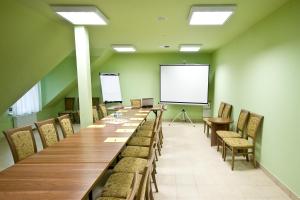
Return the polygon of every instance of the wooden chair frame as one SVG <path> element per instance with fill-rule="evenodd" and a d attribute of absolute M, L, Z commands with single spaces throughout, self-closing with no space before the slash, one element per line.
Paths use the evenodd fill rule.
<path fill-rule="evenodd" d="M 246 139 L 243 140 L 248 140 L 248 136 L 249 137 L 252 139 L 253 145 L 249 147 L 233 147 L 229 146 L 225 141 L 224 148 L 224 162 L 226 159 L 226 151 L 227 149 L 231 151 L 232 153 L 232 161 L 231 163 L 232 167 L 232 171 L 234 168 L 235 155 L 242 155 L 246 156 L 246 160 L 249 161 L 249 155 L 252 154 L 253 156 L 253 164 L 255 169 L 256 167 L 256 159 L 255 155 L 256 139 L 257 133 L 260 126 L 262 122 L 263 118 L 263 116 L 254 113 L 250 113 L 250 115 L 247 126 Z M 251 136 L 248 132 L 249 126 L 252 124 L 248 124 L 251 122 L 251 117 L 259 118 L 257 119 L 259 120 L 253 131 L 253 135 Z M 249 149 L 251 150 L 249 153 Z"/>
<path fill-rule="evenodd" d="M 55 131 L 58 142 L 60 141 L 56 125 L 55 120 L 56 119 L 52 118 L 50 119 L 38 122 L 35 122 L 35 124 L 37 128 L 42 142 L 43 148 L 47 148 L 48 146 L 44 137 L 42 133 L 41 126 L 48 124 L 53 124 Z"/>
<path fill-rule="evenodd" d="M 61 121 L 64 119 L 68 119 L 70 122 L 72 129 L 73 135 L 74 133 L 74 131 L 71 119 L 69 115 L 70 114 L 65 114 L 67 115 L 64 115 L 57 117 L 57 119 L 61 128 L 63 135 L 64 138 L 68 137 L 67 136 L 65 128 L 63 127 Z"/>
<path fill-rule="evenodd" d="M 244 130 L 248 121 L 248 120 L 250 113 L 248 110 L 242 109 L 241 109 L 235 131 L 236 133 L 240 133 L 241 135 L 241 139 L 244 135 Z M 222 157 L 224 157 L 224 147 L 225 149 L 223 138 L 219 137 L 218 133 L 217 135 L 216 133 L 217 139 L 217 151 L 219 151 L 219 147 L 221 143 L 222 149 Z M 246 116 L 246 118 L 244 122 L 242 123 L 242 127 L 239 127 L 240 121 L 243 114 L 247 115 Z"/>
<path fill-rule="evenodd" d="M 34 153 L 37 153 L 37 148 L 35 139 L 33 134 L 32 127 L 30 126 L 24 126 L 26 127 L 15 128 L 9 129 L 3 132 L 7 140 L 11 150 L 15 164 L 16 163 L 20 161 L 19 157 L 17 153 L 16 147 L 11 137 L 14 133 L 21 131 L 29 131 L 30 133 L 33 144 L 34 149 Z"/>
<path fill-rule="evenodd" d="M 226 103 L 222 102 L 221 102 L 219 106 L 218 115 L 218 117 L 221 117 L 222 115 L 222 113 L 224 109 Z M 208 120 L 210 117 L 206 118 L 203 119 L 204 125 L 204 134 L 206 132 L 206 128 L 208 128 L 207 125 L 208 127 L 206 120 Z"/>
<path fill-rule="evenodd" d="M 106 104 L 99 104 L 99 112 L 101 113 L 102 117 L 104 117 L 108 116 L 107 109 L 105 105 Z"/>

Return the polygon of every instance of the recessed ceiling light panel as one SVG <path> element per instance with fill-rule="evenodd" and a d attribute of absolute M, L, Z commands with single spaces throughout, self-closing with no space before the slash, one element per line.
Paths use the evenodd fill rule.
<path fill-rule="evenodd" d="M 192 25 L 223 25 L 230 17 L 233 13 L 235 9 L 236 5 L 200 5 L 198 6 L 193 6 L 191 9 L 189 17 L 189 24 Z"/>
<path fill-rule="evenodd" d="M 53 10 L 59 15 L 71 23 L 75 25 L 106 25 L 108 24 L 108 20 L 96 7 L 92 6 L 67 6 L 63 5 L 65 6 L 52 6 Z"/>
<path fill-rule="evenodd" d="M 189 44 L 185 44 L 187 45 L 180 45 L 180 52 L 198 52 L 200 50 L 201 46 L 202 45 Z"/>
<path fill-rule="evenodd" d="M 132 45 L 112 45 L 112 47 L 115 51 L 120 52 L 135 52 L 136 50 L 136 48 Z"/>

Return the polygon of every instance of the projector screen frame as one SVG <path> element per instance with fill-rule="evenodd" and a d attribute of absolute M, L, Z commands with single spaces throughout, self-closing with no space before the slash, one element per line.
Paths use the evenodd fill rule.
<path fill-rule="evenodd" d="M 101 92 L 102 96 L 102 101 L 103 99 L 103 93 L 102 89 L 101 80 L 100 76 L 102 75 L 113 76 L 120 76 L 120 73 L 107 73 L 99 72 L 99 76 L 100 80 L 99 78 Z M 121 103 L 124 101 L 120 100 L 122 101 L 103 101 L 104 104 L 115 103 Z M 122 96 L 122 93 L 121 94 Z"/>
<path fill-rule="evenodd" d="M 204 105 L 208 105 L 209 103 L 208 99 L 209 95 L 209 84 L 210 68 L 210 64 L 189 64 L 183 63 L 185 64 L 160 64 L 160 88 L 159 86 L 160 94 L 160 103 L 165 104 L 182 105 L 199 106 Z M 161 99 L 161 81 L 161 67 L 164 66 L 207 66 L 208 68 L 208 72 L 207 87 L 208 85 L 207 94 L 207 102 L 205 103 L 186 102 L 181 102 L 163 101 Z"/>

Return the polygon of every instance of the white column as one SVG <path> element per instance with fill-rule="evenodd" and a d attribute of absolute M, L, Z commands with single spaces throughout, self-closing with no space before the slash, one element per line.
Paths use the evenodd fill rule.
<path fill-rule="evenodd" d="M 77 68 L 78 90 L 79 98 L 80 114 L 80 118 L 81 128 L 84 128 L 93 123 L 92 107 L 92 103 L 91 80 L 90 59 L 89 44 L 89 40 L 88 33 L 87 29 L 83 26 L 75 26 L 74 30 L 75 36 L 75 42 L 76 56 Z"/>

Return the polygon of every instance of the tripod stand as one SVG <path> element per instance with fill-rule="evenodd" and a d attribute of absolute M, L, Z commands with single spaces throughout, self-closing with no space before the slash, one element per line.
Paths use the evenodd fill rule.
<path fill-rule="evenodd" d="M 187 121 L 188 120 L 190 124 L 191 124 L 195 127 L 194 123 L 193 123 L 188 114 L 185 110 L 186 109 L 182 109 L 180 112 L 175 115 L 175 117 L 174 117 L 169 125 L 169 126 L 180 116 L 181 116 L 182 120 L 183 118 L 186 123 Z"/>

